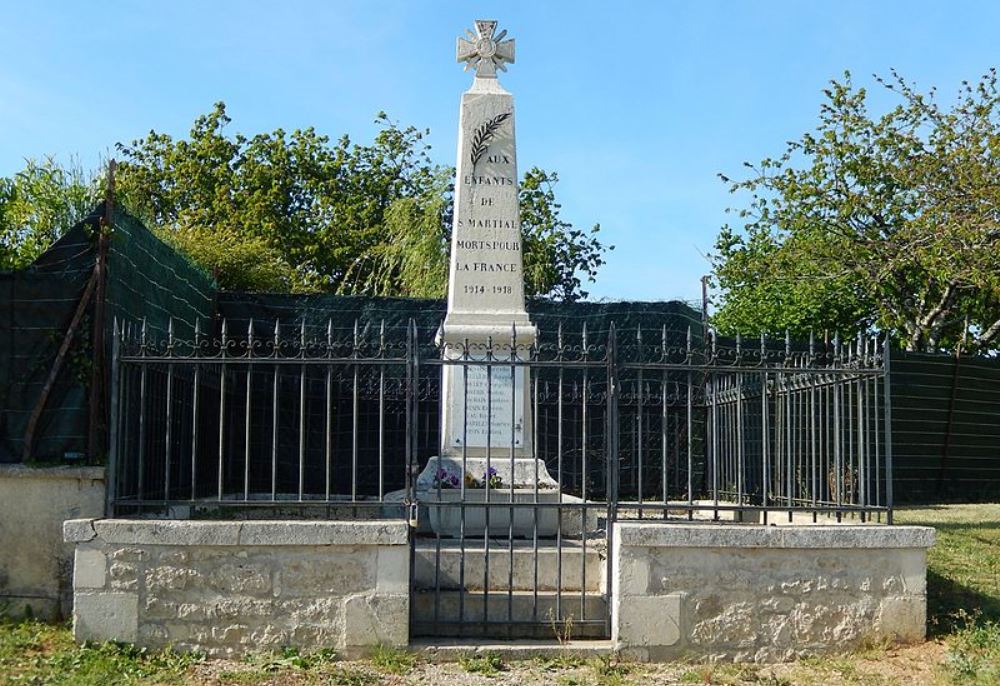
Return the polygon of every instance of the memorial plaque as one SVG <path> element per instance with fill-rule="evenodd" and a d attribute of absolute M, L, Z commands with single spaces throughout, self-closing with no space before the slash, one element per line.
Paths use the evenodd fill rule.
<path fill-rule="evenodd" d="M 454 402 L 452 409 L 459 431 L 452 438 L 452 447 L 459 448 L 464 444 L 472 448 L 511 448 L 513 427 L 513 448 L 518 449 L 523 448 L 524 434 L 524 390 L 525 370 L 522 366 L 513 368 L 500 366 L 471 365 L 457 368 L 451 378 L 455 391 L 452 395 Z"/>

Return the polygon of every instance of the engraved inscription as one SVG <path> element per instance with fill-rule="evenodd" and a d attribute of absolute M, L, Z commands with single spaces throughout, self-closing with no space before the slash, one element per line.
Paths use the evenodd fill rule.
<path fill-rule="evenodd" d="M 514 447 L 521 447 L 523 438 L 524 367 L 516 367 L 512 372 L 510 368 L 501 366 L 470 365 L 458 367 L 453 377 L 452 396 L 455 400 L 455 428 L 452 434 L 453 446 L 462 447 L 464 437 L 467 447 L 510 448 L 513 430 Z"/>

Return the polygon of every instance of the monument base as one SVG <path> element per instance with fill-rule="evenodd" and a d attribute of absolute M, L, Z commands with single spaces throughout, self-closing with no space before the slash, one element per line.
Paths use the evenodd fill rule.
<path fill-rule="evenodd" d="M 516 538 L 546 538 L 555 536 L 559 530 L 559 492 L 551 490 L 537 492 L 538 507 L 526 507 L 522 505 L 536 502 L 535 488 L 491 489 L 489 495 L 489 504 L 486 505 L 486 489 L 467 489 L 463 492 L 455 489 L 444 489 L 440 491 L 420 492 L 422 499 L 441 502 L 427 504 L 429 522 L 433 532 L 450 538 L 481 537 L 489 530 L 491 536 L 510 536 Z M 518 506 L 510 507 L 511 502 Z"/>
<path fill-rule="evenodd" d="M 448 456 L 431 458 L 415 482 L 417 499 L 426 510 L 426 519 L 433 533 L 453 538 L 481 536 L 486 532 L 486 510 L 489 509 L 489 531 L 499 537 L 511 533 L 516 538 L 551 538 L 559 534 L 567 538 L 576 538 L 599 529 L 598 509 L 586 507 L 580 498 L 560 492 L 558 483 L 549 473 L 543 460 L 523 457 L 513 459 L 491 458 L 489 465 L 500 479 L 500 487 L 490 488 L 489 505 L 485 504 L 486 488 L 466 486 L 463 506 L 461 486 L 437 488 L 436 477 L 439 470 L 444 470 L 443 479 L 454 476 L 463 479 L 463 458 Z M 465 474 L 481 483 L 488 469 L 485 456 L 465 457 Z M 538 508 L 526 506 L 538 502 Z M 462 526 L 463 509 L 465 519 L 464 530 Z"/>
<path fill-rule="evenodd" d="M 549 473 L 545 462 L 541 459 L 526 457 L 515 457 L 512 461 L 508 455 L 504 456 L 501 449 L 497 448 L 494 456 L 488 460 L 483 456 L 468 456 L 464 459 L 460 456 L 434 456 L 429 459 L 426 466 L 417 478 L 416 487 L 418 491 L 437 490 L 436 478 L 440 469 L 445 471 L 445 479 L 454 476 L 464 480 L 465 475 L 482 482 L 489 469 L 495 470 L 495 475 L 500 479 L 500 488 L 495 490 L 509 489 L 513 485 L 515 489 L 524 489 L 533 491 L 537 482 L 539 491 L 558 491 L 558 483 Z"/>

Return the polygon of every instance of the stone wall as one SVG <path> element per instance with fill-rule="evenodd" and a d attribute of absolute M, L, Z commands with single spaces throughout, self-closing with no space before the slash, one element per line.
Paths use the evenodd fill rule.
<path fill-rule="evenodd" d="M 803 655 L 846 651 L 868 640 L 918 641 L 924 639 L 926 610 L 926 549 L 933 544 L 934 532 L 931 528 L 857 525 L 752 527 L 741 525 L 617 523 L 613 543 L 614 599 L 611 607 L 614 646 L 636 659 L 665 660 L 689 656 L 704 659 L 747 661 L 780 661 Z"/>
<path fill-rule="evenodd" d="M 21 465 L 0 465 L 0 610 L 16 616 L 29 611 L 36 616 L 52 620 L 69 613 L 72 602 L 72 568 L 73 546 L 63 542 L 62 525 L 65 519 L 103 516 L 105 507 L 104 467 L 28 467 Z"/>
<path fill-rule="evenodd" d="M 65 540 L 76 543 L 75 572 L 74 634 L 77 640 L 119 640 L 153 648 L 170 645 L 181 651 L 196 650 L 212 656 L 231 656 L 290 645 L 304 649 L 331 648 L 348 655 L 377 644 L 404 646 L 408 643 L 409 611 L 409 556 L 407 524 L 401 521 L 227 522 L 144 520 L 74 520 L 65 522 Z"/>

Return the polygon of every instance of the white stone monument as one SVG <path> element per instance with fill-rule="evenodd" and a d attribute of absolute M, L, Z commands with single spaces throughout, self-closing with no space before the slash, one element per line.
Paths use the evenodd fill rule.
<path fill-rule="evenodd" d="M 476 70 L 473 83 L 461 100 L 447 315 L 437 338 L 446 359 L 469 361 L 527 359 L 537 334 L 525 310 L 513 96 L 499 84 L 496 73 L 514 60 L 514 41 L 503 31 L 496 33 L 497 21 L 476 20 L 474 33 L 458 39 L 457 60 Z M 441 456 L 431 459 L 417 481 L 418 493 L 436 490 L 435 477 L 441 470 L 461 478 L 466 474 L 481 481 L 488 468 L 496 471 L 502 485 L 489 500 L 503 503 L 502 497 L 519 499 L 517 492 L 533 498 L 536 486 L 553 494 L 558 485 L 533 451 L 529 372 L 523 365 L 444 365 L 442 384 Z M 466 489 L 466 500 L 479 498 L 477 494 Z"/>

